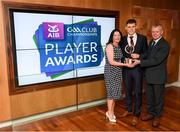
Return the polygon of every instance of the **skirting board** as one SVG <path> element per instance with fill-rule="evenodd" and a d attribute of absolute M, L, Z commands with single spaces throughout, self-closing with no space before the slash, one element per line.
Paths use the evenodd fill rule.
<path fill-rule="evenodd" d="M 104 104 L 106 103 L 106 99 L 102 99 L 104 100 L 100 100 L 87 103 L 78 105 L 79 106 L 73 106 L 57 110 L 44 113 L 30 116 L 28 117 L 18 119 L 10 121 L 2 122 L 0 124 L 0 128 L 11 126 L 16 126 L 25 124 L 29 123 L 33 121 L 41 120 L 43 119 L 52 117 L 63 114 L 75 111 L 82 109 L 99 105 Z"/>
<path fill-rule="evenodd" d="M 12 121 L 4 121 L 6 122 L 1 122 L 0 124 L 0 128 L 9 127 L 7 126 L 12 126 Z"/>
<path fill-rule="evenodd" d="M 24 124 L 37 120 L 39 120 L 52 117 L 58 115 L 74 111 L 81 109 L 85 109 L 86 108 L 95 106 L 99 105 L 104 104 L 106 103 L 106 99 L 104 99 L 102 100 L 94 101 L 89 103 L 81 104 L 77 106 L 74 106 L 66 108 L 53 111 L 44 113 L 31 116 L 10 121 L 0 122 L 0 128 L 11 126 L 15 126 Z M 180 87 L 180 82 L 175 82 L 173 83 L 164 85 L 167 87 L 173 86 Z"/>
<path fill-rule="evenodd" d="M 176 87 L 180 87 L 180 82 L 174 82 L 170 84 L 166 84 L 165 87 L 175 86 Z"/>

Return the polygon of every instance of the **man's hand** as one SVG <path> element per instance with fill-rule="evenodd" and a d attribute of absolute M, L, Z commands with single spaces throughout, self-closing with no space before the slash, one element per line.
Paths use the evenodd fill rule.
<path fill-rule="evenodd" d="M 134 53 L 130 55 L 132 56 L 131 57 L 134 59 L 137 59 L 141 56 L 138 54 Z"/>
<path fill-rule="evenodd" d="M 136 65 L 140 64 L 140 60 L 135 59 L 133 64 Z"/>

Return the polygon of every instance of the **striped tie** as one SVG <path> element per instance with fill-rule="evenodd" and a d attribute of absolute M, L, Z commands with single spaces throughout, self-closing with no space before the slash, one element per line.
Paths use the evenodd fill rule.
<path fill-rule="evenodd" d="M 133 36 L 128 37 L 130 38 L 130 42 L 131 46 L 134 46 L 133 37 Z"/>

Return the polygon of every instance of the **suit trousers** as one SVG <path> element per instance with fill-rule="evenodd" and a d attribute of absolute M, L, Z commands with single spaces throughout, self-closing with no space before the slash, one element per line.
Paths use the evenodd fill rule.
<path fill-rule="evenodd" d="M 160 117 L 163 110 L 164 98 L 163 100 L 164 96 L 164 91 L 165 87 L 164 86 L 166 85 L 162 84 L 147 84 L 146 94 L 146 98 L 147 104 L 148 112 L 155 117 Z"/>
<path fill-rule="evenodd" d="M 133 109 L 134 109 L 134 113 L 133 111 L 134 116 L 139 116 L 141 112 L 142 102 L 142 79 L 143 75 L 142 77 L 142 72 L 140 68 L 136 67 L 137 68 L 129 69 L 125 69 L 124 72 L 125 92 L 126 90 L 126 103 L 127 111 L 132 112 Z M 132 103 L 133 95 L 132 97 L 133 87 L 134 89 L 134 97 L 135 103 L 134 108 L 131 106 L 133 106 L 133 101 Z"/>

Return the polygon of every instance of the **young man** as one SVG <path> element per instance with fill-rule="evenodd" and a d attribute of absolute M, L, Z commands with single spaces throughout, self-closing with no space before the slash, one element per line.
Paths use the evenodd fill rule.
<path fill-rule="evenodd" d="M 160 123 L 160 117 L 163 110 L 163 102 L 164 104 L 163 98 L 165 86 L 165 84 L 167 76 L 167 60 L 169 53 L 170 48 L 168 42 L 162 37 L 163 31 L 162 26 L 159 24 L 157 24 L 152 26 L 152 31 L 151 29 L 153 39 L 150 43 L 147 54 L 147 58 L 145 59 L 136 60 L 133 65 L 140 64 L 141 67 L 145 67 L 145 75 L 147 84 L 146 95 L 147 102 L 148 114 L 142 117 L 141 119 L 144 121 L 150 120 L 153 119 L 152 126 L 154 127 L 158 127 Z"/>
<path fill-rule="evenodd" d="M 125 83 L 126 101 L 126 105 L 127 109 L 123 115 L 120 117 L 125 117 L 132 114 L 134 115 L 132 121 L 132 125 L 134 126 L 138 123 L 138 119 L 140 115 L 141 111 L 142 101 L 142 87 L 143 75 L 143 71 L 139 65 L 137 65 L 133 68 L 123 68 L 123 78 Z M 138 59 L 143 58 L 143 54 L 148 51 L 147 50 L 148 45 L 147 44 L 147 38 L 144 36 L 140 34 L 136 33 L 136 20 L 134 19 L 130 19 L 126 21 L 126 26 L 125 28 L 128 34 L 128 35 L 124 37 L 124 42 L 121 46 L 123 53 L 124 57 L 127 58 L 131 58 Z M 127 50 L 127 45 L 135 47 L 133 53 L 131 53 L 127 52 L 128 48 Z M 135 102 L 134 108 L 133 108 L 132 95 L 133 88 L 134 88 Z M 134 109 L 133 113 L 132 111 Z"/>

